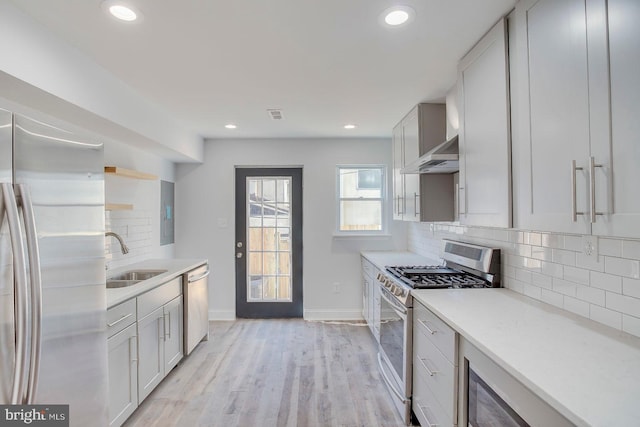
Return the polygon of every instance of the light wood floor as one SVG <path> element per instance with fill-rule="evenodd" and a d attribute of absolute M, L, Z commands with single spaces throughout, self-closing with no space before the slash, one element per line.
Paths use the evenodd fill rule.
<path fill-rule="evenodd" d="M 126 427 L 172 426 L 181 427 L 201 426 L 246 427 L 294 426 L 305 427 L 343 426 L 348 427 L 399 427 L 403 424 L 378 373 L 376 356 L 377 350 L 376 344 L 367 327 L 279 319 L 275 320 L 240 320 L 233 322 L 210 322 L 210 340 L 199 345 L 190 356 L 184 359 L 143 403 L 126 423 Z"/>

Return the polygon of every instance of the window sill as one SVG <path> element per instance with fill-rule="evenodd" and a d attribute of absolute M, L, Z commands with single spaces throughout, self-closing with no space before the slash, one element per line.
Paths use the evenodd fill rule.
<path fill-rule="evenodd" d="M 381 240 L 388 240 L 394 237 L 390 234 L 380 234 L 349 233 L 334 233 L 332 238 L 337 240 L 344 239 L 360 239 Z"/>

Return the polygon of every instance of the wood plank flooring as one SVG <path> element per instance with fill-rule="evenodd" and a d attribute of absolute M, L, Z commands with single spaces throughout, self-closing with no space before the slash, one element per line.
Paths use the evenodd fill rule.
<path fill-rule="evenodd" d="M 376 354 L 377 346 L 367 327 L 296 320 L 270 319 L 210 323 L 210 340 L 199 345 L 190 356 L 184 359 L 143 403 L 126 423 L 126 427 L 174 426 L 269 427 L 291 426 L 304 427 L 399 427 L 403 424 L 378 373 Z"/>

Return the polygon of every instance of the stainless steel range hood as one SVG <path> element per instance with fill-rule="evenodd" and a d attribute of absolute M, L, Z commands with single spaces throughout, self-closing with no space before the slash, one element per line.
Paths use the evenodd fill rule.
<path fill-rule="evenodd" d="M 459 168 L 458 135 L 440 144 L 421 156 L 415 161 L 407 165 L 399 171 L 402 174 L 432 174 L 437 173 L 442 174 L 458 172 Z"/>

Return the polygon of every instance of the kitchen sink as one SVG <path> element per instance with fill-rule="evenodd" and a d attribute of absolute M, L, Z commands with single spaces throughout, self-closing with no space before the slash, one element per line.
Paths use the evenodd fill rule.
<path fill-rule="evenodd" d="M 164 273 L 168 270 L 130 270 L 115 276 L 108 278 L 106 282 L 106 288 L 118 288 L 130 286 L 140 282 L 151 278 Z"/>
<path fill-rule="evenodd" d="M 130 286 L 140 282 L 142 280 L 116 280 L 108 279 L 106 282 L 106 287 L 110 289 L 113 288 L 120 288 Z"/>

